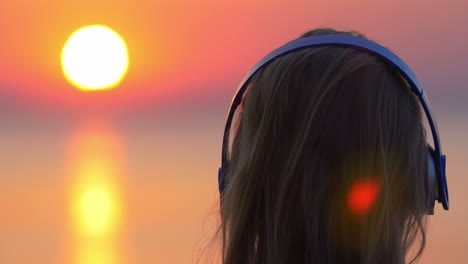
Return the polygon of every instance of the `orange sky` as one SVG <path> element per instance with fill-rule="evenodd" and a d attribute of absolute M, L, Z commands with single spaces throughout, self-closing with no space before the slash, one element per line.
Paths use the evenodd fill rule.
<path fill-rule="evenodd" d="M 341 1 L 336 0 L 326 1 L 239 1 L 229 2 L 209 0 L 195 1 L 177 0 L 171 1 L 85 0 L 73 1 L 51 0 L 47 1 L 3 0 L 0 12 L 0 83 L 0 91 L 26 102 L 50 107 L 67 108 L 75 106 L 112 105 L 135 107 L 144 104 L 163 104 L 189 94 L 208 94 L 219 93 L 220 89 L 217 85 L 228 82 L 234 84 L 253 63 L 266 52 L 305 31 L 317 26 L 336 26 L 347 29 L 357 29 L 389 45 L 418 69 L 423 69 L 429 63 L 452 63 L 455 72 L 462 64 L 453 60 L 457 55 L 453 51 L 466 45 L 466 38 L 455 38 L 450 41 L 455 49 L 445 50 L 443 54 L 431 51 L 439 44 L 427 44 L 428 36 L 445 38 L 459 32 L 456 25 L 466 22 L 463 1 L 427 1 L 423 3 L 416 1 L 373 1 L 369 0 Z M 77 28 L 92 24 L 104 24 L 116 30 L 126 41 L 129 48 L 130 62 L 129 73 L 118 89 L 101 94 L 85 95 L 75 90 L 64 79 L 61 71 L 59 57 L 62 46 L 70 34 Z M 405 46 L 410 41 L 413 45 Z"/>

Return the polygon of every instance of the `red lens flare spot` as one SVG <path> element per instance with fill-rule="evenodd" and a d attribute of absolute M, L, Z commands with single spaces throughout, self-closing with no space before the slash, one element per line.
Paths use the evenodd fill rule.
<path fill-rule="evenodd" d="M 349 191 L 347 197 L 347 205 L 350 212 L 355 215 L 363 215 L 369 212 L 369 211 L 373 206 L 379 192 L 379 185 L 378 181 L 374 178 L 367 179 L 359 179 L 354 182 Z"/>

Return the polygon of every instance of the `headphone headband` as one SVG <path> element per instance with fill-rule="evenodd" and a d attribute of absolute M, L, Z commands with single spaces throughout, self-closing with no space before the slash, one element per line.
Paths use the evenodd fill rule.
<path fill-rule="evenodd" d="M 244 78 L 241 83 L 231 103 L 230 109 L 228 113 L 226 124 L 224 131 L 222 151 L 222 162 L 218 178 L 220 191 L 222 193 L 224 186 L 224 165 L 227 163 L 226 152 L 227 137 L 235 110 L 242 100 L 242 96 L 248 85 L 252 77 L 261 69 L 268 65 L 277 58 L 293 52 L 309 48 L 327 46 L 331 46 L 350 47 L 370 53 L 382 59 L 398 71 L 405 79 L 409 83 L 411 90 L 418 98 L 423 108 L 431 129 L 434 143 L 434 161 L 435 173 L 437 176 L 438 194 L 436 198 L 440 204 L 441 202 L 445 210 L 449 210 L 449 201 L 445 170 L 445 163 L 446 157 L 442 154 L 437 125 L 431 113 L 429 101 L 425 95 L 419 80 L 409 66 L 395 54 L 386 48 L 376 43 L 366 39 L 348 35 L 335 34 L 331 35 L 322 35 L 306 37 L 291 41 L 268 54 L 259 61 L 254 66 Z"/>

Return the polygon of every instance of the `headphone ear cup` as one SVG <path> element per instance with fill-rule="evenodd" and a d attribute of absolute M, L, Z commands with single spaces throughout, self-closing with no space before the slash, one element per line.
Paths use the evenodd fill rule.
<path fill-rule="evenodd" d="M 222 167 L 220 167 L 218 171 L 218 182 L 219 194 L 221 195 L 223 193 L 224 189 L 224 168 Z"/>
<path fill-rule="evenodd" d="M 428 200 L 427 204 L 428 204 L 427 214 L 432 215 L 434 214 L 434 209 L 435 203 L 438 199 L 438 187 L 437 180 L 436 159 L 436 155 L 434 150 L 429 144 L 428 147 L 428 158 L 427 165 L 428 163 L 427 174 L 427 194 Z"/>

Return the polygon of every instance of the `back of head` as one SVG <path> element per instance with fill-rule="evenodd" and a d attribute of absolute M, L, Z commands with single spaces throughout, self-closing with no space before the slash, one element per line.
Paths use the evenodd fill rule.
<path fill-rule="evenodd" d="M 242 117 L 235 136 L 227 178 L 229 182 L 223 196 L 222 212 L 223 262 L 228 264 L 247 263 L 404 263 L 407 252 L 415 239 L 421 234 L 420 255 L 425 243 L 423 215 L 420 208 L 425 208 L 426 196 L 427 145 L 418 102 L 405 82 L 394 69 L 375 56 L 353 48 L 328 46 L 302 50 L 280 57 L 257 73 L 251 81 L 248 94 L 244 99 Z M 318 29 L 306 33 L 300 37 L 324 34 L 347 34 L 364 37 L 357 32 L 341 32 L 330 29 Z"/>

